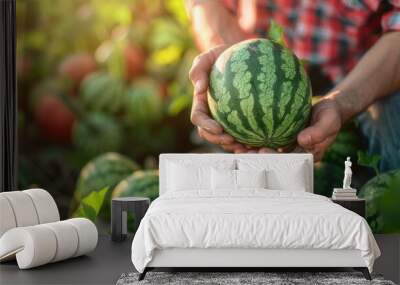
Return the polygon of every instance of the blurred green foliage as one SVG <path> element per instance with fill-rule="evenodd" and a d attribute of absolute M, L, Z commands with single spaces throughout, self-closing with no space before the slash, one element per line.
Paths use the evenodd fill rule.
<path fill-rule="evenodd" d="M 79 172 L 88 161 L 104 152 L 118 151 L 141 163 L 152 160 L 162 152 L 183 152 L 191 150 L 196 146 L 189 140 L 192 129 L 189 118 L 189 108 L 191 104 L 192 88 L 187 75 L 193 59 L 197 53 L 191 35 L 189 22 L 184 7 L 184 1 L 178 0 L 29 0 L 17 0 L 17 64 L 19 99 L 20 168 L 19 185 L 21 189 L 38 185 L 52 191 L 60 205 L 62 215 L 66 217 Z"/>

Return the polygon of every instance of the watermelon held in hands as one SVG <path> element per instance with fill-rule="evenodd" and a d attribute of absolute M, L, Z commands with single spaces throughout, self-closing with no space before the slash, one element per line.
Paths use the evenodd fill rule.
<path fill-rule="evenodd" d="M 159 193 L 159 175 L 157 170 L 148 170 L 144 171 L 136 171 L 136 172 L 120 182 L 113 191 L 112 197 L 131 197 L 133 196 L 138 197 L 145 197 L 149 198 L 153 200 L 158 197 Z"/>
<path fill-rule="evenodd" d="M 250 146 L 276 148 L 288 146 L 295 143 L 297 135 L 308 123 L 311 111 L 311 91 L 310 82 L 306 73 L 298 58 L 288 49 L 278 43 L 265 39 L 255 39 L 237 43 L 223 52 L 218 58 L 211 71 L 208 101 L 211 113 L 215 120 L 220 123 L 226 132 L 234 137 L 237 141 Z"/>
<path fill-rule="evenodd" d="M 74 197 L 76 204 L 79 204 L 82 199 L 94 191 L 99 191 L 106 187 L 108 188 L 107 194 L 103 206 L 102 217 L 109 215 L 110 211 L 110 199 L 112 191 L 117 184 L 135 171 L 139 169 L 139 167 L 135 162 L 128 158 L 117 153 L 105 153 L 88 162 L 82 169 L 78 179 Z"/>

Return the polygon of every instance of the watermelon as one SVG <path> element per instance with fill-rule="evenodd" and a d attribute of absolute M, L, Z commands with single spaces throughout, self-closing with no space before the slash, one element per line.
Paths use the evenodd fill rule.
<path fill-rule="evenodd" d="M 273 41 L 266 39 L 254 39 L 235 44 L 223 52 L 212 67 L 208 98 L 208 102 L 211 113 L 215 120 L 220 123 L 226 132 L 231 135 L 238 141 L 250 146 L 275 148 L 289 146 L 295 142 L 297 134 L 308 124 L 311 110 L 311 88 L 309 79 L 299 59 L 287 48 Z"/>
<path fill-rule="evenodd" d="M 371 228 L 374 233 L 400 233 L 400 206 L 399 208 L 400 200 L 400 169 L 396 169 L 376 176 L 370 180 L 363 186 L 358 194 L 359 198 L 366 198 L 366 218 Z"/>
<path fill-rule="evenodd" d="M 112 193 L 112 197 L 145 197 L 149 198 L 153 200 L 158 197 L 159 191 L 159 176 L 157 170 L 147 170 L 143 171 L 136 171 L 136 172 L 120 182 L 115 188 Z M 132 213 L 128 213 L 128 231 L 133 233 L 136 231 L 135 226 L 138 225 L 134 222 L 136 221 L 135 217 Z"/>
<path fill-rule="evenodd" d="M 139 79 L 132 84 L 128 90 L 125 98 L 125 102 L 124 106 L 126 119 L 130 122 L 135 125 L 147 125 L 159 121 L 162 116 L 163 108 L 162 103 L 162 99 L 160 95 L 160 90 L 158 85 L 155 81 L 148 79 Z"/>
<path fill-rule="evenodd" d="M 81 87 L 80 92 L 84 106 L 89 110 L 92 111 L 104 112 L 113 114 L 117 113 L 122 109 L 123 102 L 125 95 L 125 87 L 123 81 L 115 77 L 104 72 L 95 72 L 88 76 L 82 83 Z"/>
<path fill-rule="evenodd" d="M 115 120 L 111 117 L 102 113 L 95 112 L 88 114 L 74 125 L 73 132 L 73 141 L 75 146 L 87 156 L 92 157 L 106 152 L 119 150 L 123 139 L 122 129 Z"/>
<path fill-rule="evenodd" d="M 117 153 L 105 153 L 88 162 L 81 171 L 78 180 L 74 196 L 76 204 L 79 204 L 82 199 L 87 196 L 93 191 L 99 191 L 105 187 L 108 187 L 108 191 L 102 209 L 103 214 L 109 215 L 110 209 L 110 199 L 112 191 L 117 184 L 135 171 L 139 169 L 139 167 L 135 162 L 124 156 Z"/>
<path fill-rule="evenodd" d="M 114 197 L 129 197 L 133 196 L 138 197 L 147 197 L 153 200 L 158 197 L 159 191 L 159 176 L 157 170 L 148 170 L 144 171 L 136 171 L 136 172 L 120 182 L 115 188 L 112 195 Z"/>

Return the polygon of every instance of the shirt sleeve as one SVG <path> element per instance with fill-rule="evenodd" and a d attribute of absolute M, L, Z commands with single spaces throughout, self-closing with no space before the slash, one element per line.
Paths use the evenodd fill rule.
<path fill-rule="evenodd" d="M 400 0 L 390 0 L 390 5 L 392 9 L 383 14 L 381 21 L 382 28 L 384 32 L 393 31 L 400 31 Z"/>

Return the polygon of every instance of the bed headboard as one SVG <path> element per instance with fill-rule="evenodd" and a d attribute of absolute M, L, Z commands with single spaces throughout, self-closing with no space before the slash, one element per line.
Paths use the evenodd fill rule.
<path fill-rule="evenodd" d="M 305 153 L 299 154 L 298 153 L 294 154 L 227 154 L 221 153 L 199 154 L 190 153 L 190 154 L 171 153 L 169 154 L 161 154 L 159 158 L 159 171 L 160 175 L 159 186 L 159 193 L 160 195 L 164 194 L 167 190 L 167 165 L 168 161 L 180 160 L 207 161 L 212 163 L 212 161 L 225 160 L 230 160 L 235 161 L 239 159 L 244 160 L 255 160 L 253 159 L 272 161 L 276 162 L 281 160 L 286 161 L 297 160 L 295 161 L 304 160 L 307 169 L 306 178 L 308 182 L 306 191 L 313 193 L 313 158 L 312 154 Z"/>

